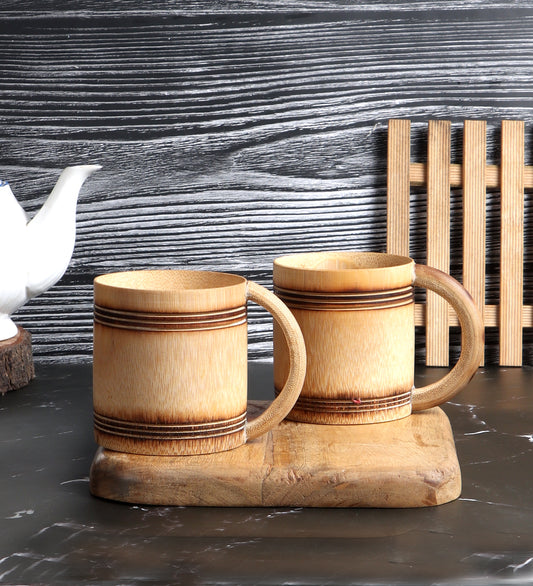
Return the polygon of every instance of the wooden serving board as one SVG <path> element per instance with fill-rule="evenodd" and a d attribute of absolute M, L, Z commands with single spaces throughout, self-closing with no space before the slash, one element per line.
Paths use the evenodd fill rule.
<path fill-rule="evenodd" d="M 270 433 L 239 448 L 217 454 L 198 456 L 145 456 L 122 453 L 98 448 L 90 471 L 90 489 L 93 495 L 107 499 L 139 504 L 236 507 L 253 506 L 328 507 L 379 507 L 398 508 L 431 506 L 445 503 L 457 498 L 461 491 L 461 475 L 449 419 L 440 408 L 433 408 L 394 422 L 365 425 L 315 425 L 284 421 Z M 257 401 L 250 409 L 261 407 Z"/>

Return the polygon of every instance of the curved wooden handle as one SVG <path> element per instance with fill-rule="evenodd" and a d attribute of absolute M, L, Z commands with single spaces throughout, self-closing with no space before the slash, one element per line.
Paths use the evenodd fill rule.
<path fill-rule="evenodd" d="M 413 390 L 412 401 L 413 411 L 420 411 L 443 403 L 449 400 L 469 382 L 477 370 L 483 357 L 484 341 L 484 326 L 481 315 L 470 295 L 462 285 L 449 275 L 436 269 L 422 265 L 415 265 L 415 279 L 414 284 L 434 291 L 448 301 L 456 311 L 461 327 L 461 355 L 455 367 L 439 381 L 420 388 Z"/>
<path fill-rule="evenodd" d="M 304 339 L 298 324 L 291 312 L 275 295 L 265 288 L 253 282 L 247 281 L 247 298 L 261 305 L 271 313 L 280 326 L 285 336 L 289 350 L 290 363 L 289 372 L 285 385 L 274 401 L 261 415 L 246 424 L 247 439 L 253 439 L 267 432 L 283 420 L 292 408 L 298 398 L 305 379 L 306 365 L 306 356 Z"/>

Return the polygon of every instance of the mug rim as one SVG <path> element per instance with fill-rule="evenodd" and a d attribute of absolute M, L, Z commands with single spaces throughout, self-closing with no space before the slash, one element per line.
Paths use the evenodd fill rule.
<path fill-rule="evenodd" d="M 187 313 L 224 310 L 243 306 L 246 302 L 247 279 L 239 275 L 215 271 L 168 269 L 143 269 L 108 273 L 94 277 L 94 304 L 109 309 L 161 313 Z M 183 279 L 189 280 L 189 287 L 183 287 Z M 138 284 L 144 282 L 144 287 Z"/>
<path fill-rule="evenodd" d="M 179 292 L 190 292 L 229 288 L 246 283 L 246 278 L 242 276 L 230 273 L 197 269 L 135 269 L 137 270 L 119 271 L 99 275 L 94 278 L 94 284 L 110 288 L 127 291 L 141 291 L 146 293 Z M 180 276 L 199 277 L 205 281 L 209 279 L 223 279 L 223 283 L 202 286 L 186 287 L 176 286 L 177 280 L 173 284 L 169 278 Z M 162 281 L 166 286 L 155 287 L 132 286 L 131 281 L 137 278 L 142 278 L 144 277 L 152 278 L 165 277 Z M 120 283 L 121 279 L 126 282 Z M 130 285 L 127 284 L 130 279 Z"/>
<path fill-rule="evenodd" d="M 300 291 L 340 293 L 346 292 L 387 290 L 409 286 L 414 282 L 414 260 L 409 257 L 379 252 L 334 250 L 300 253 L 279 257 L 274 260 L 273 273 L 275 286 Z"/>
<path fill-rule="evenodd" d="M 395 267 L 407 266 L 414 263 L 413 259 L 407 256 L 379 252 L 365 251 L 348 251 L 335 250 L 331 251 L 322 251 L 290 254 L 279 257 L 274 260 L 274 265 L 287 269 L 291 269 L 300 271 L 321 272 L 334 272 L 345 271 L 349 272 L 362 271 L 376 271 L 389 270 Z M 378 261 L 388 259 L 389 262 L 377 266 L 373 265 L 348 266 L 334 267 L 316 265 L 310 266 L 303 264 L 295 264 L 313 258 L 317 258 L 321 257 L 327 259 L 347 259 L 364 258 L 373 259 Z"/>

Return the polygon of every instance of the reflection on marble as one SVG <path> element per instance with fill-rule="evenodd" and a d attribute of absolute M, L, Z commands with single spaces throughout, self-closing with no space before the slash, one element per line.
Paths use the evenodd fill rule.
<path fill-rule="evenodd" d="M 484 369 L 466 390 L 445 406 L 453 426 L 463 477 L 463 493 L 457 501 L 438 507 L 408 510 L 308 509 L 223 509 L 134 506 L 95 499 L 88 494 L 88 471 L 96 447 L 92 440 L 90 366 L 40 366 L 37 379 L 25 389 L 0 397 L 0 450 L 3 476 L 0 485 L 0 582 L 10 584 L 79 584 L 87 582 L 102 584 L 281 584 L 522 584 L 533 580 L 533 488 L 530 478 L 532 459 L 533 406 L 530 396 L 533 380 L 532 369 Z M 270 380 L 269 365 L 253 365 L 254 389 Z M 421 372 L 420 384 L 440 374 L 437 368 Z"/>

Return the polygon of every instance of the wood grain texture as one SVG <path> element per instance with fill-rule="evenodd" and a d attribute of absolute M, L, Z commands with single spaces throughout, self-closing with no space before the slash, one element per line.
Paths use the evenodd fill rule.
<path fill-rule="evenodd" d="M 387 176 L 387 253 L 409 256 L 410 210 L 410 156 L 411 120 L 390 120 L 388 125 Z"/>
<path fill-rule="evenodd" d="M 498 328 L 500 321 L 500 308 L 498 305 L 486 304 L 484 308 L 484 323 L 486 328 Z M 533 307 L 530 305 L 524 305 L 522 308 L 522 315 L 521 319 L 523 328 L 533 328 Z M 426 311 L 425 304 L 416 304 L 415 305 L 415 326 L 425 326 L 426 322 Z M 449 308 L 449 313 L 448 317 L 450 326 L 455 327 L 459 326 L 459 321 L 455 312 L 452 308 Z M 525 330 L 525 335 L 527 335 L 527 330 Z"/>
<path fill-rule="evenodd" d="M 297 322 L 292 314 L 288 309 L 273 293 L 249 280 L 247 286 L 247 297 L 269 311 L 273 315 L 276 326 L 280 328 L 287 344 L 290 367 L 285 384 L 276 398 L 262 414 L 247 423 L 246 431 L 247 441 L 262 436 L 281 422 L 289 413 L 299 396 L 305 379 L 306 369 L 306 353 L 304 339 Z"/>
<path fill-rule="evenodd" d="M 415 265 L 415 284 L 428 289 L 442 297 L 456 311 L 461 327 L 461 354 L 455 366 L 443 377 L 436 382 L 420 388 L 414 389 L 412 399 L 413 411 L 418 411 L 444 403 L 450 399 L 468 384 L 478 369 L 483 355 L 484 341 L 484 325 L 480 313 L 468 292 L 454 279 L 446 273 L 431 267 L 420 265 Z"/>
<path fill-rule="evenodd" d="M 275 259 L 274 267 L 275 292 L 285 301 L 301 328 L 307 353 L 307 370 L 300 397 L 287 417 L 291 420 L 315 424 L 364 424 L 388 421 L 408 416 L 411 412 L 411 392 L 414 382 L 414 303 L 412 287 L 415 269 L 412 259 L 393 255 L 369 253 L 326 252 L 291 255 Z M 289 363 L 287 345 L 274 326 L 274 382 L 276 390 L 280 390 L 287 377 Z"/>
<path fill-rule="evenodd" d="M 502 121 L 501 166 L 486 165 L 486 122 L 468 120 L 464 123 L 463 140 L 463 164 L 449 164 L 446 157 L 442 157 L 439 150 L 448 151 L 450 140 L 448 127 L 445 133 L 438 130 L 437 123 L 430 121 L 428 135 L 428 163 L 406 163 L 411 185 L 428 185 L 428 258 L 437 258 L 434 251 L 441 252 L 448 247 L 448 235 L 439 240 L 439 231 L 429 229 L 445 217 L 441 232 L 445 233 L 449 214 L 447 208 L 436 205 L 435 196 L 439 187 L 437 171 L 445 170 L 443 185 L 462 186 L 463 280 L 481 312 L 482 321 L 486 327 L 498 327 L 500 331 L 500 365 L 522 366 L 522 328 L 531 327 L 531 305 L 523 305 L 524 261 L 524 198 L 525 178 L 530 179 L 531 167 L 524 166 L 524 121 Z M 486 188 L 501 187 L 501 215 L 500 296 L 502 307 L 485 304 L 486 214 Z M 394 120 L 389 125 L 388 171 L 393 176 L 388 178 L 387 240 L 389 245 L 405 235 L 406 214 L 400 222 L 394 195 L 399 191 L 397 185 L 405 182 L 406 171 L 397 165 L 400 137 Z M 416 324 L 435 328 L 435 322 L 430 319 L 431 306 L 426 305 L 426 316 L 422 310 L 423 306 L 418 304 L 415 312 Z M 456 326 L 457 319 L 448 308 L 446 317 Z M 430 365 L 434 359 L 428 351 L 427 361 Z M 447 199 L 447 188 L 441 199 Z M 444 255 L 444 265 L 449 261 Z M 432 342 L 430 330 L 428 340 Z"/>
<path fill-rule="evenodd" d="M 520 121 L 502 121 L 501 203 L 501 246 L 500 269 L 501 290 L 500 305 L 500 364 L 510 366 L 522 366 L 522 314 L 523 294 L 524 198 L 524 123 Z"/>
<path fill-rule="evenodd" d="M 246 442 L 245 421 L 247 398 L 247 327 L 245 318 L 224 327 L 217 327 L 208 316 L 245 306 L 247 280 L 221 273 L 206 273 L 194 271 L 137 271 L 104 275 L 95 280 L 95 304 L 103 309 L 119 311 L 129 321 L 118 324 L 97 321 L 94 327 L 93 400 L 95 419 L 95 439 L 100 446 L 121 452 L 154 455 L 177 455 L 206 454 L 233 448 Z M 162 331 L 150 323 L 161 319 L 161 315 L 184 319 L 184 314 L 200 316 L 204 329 Z M 143 330 L 136 324 L 130 325 L 131 316 L 142 313 L 146 318 Z"/>
<path fill-rule="evenodd" d="M 265 437 L 224 453 L 186 457 L 151 457 L 128 454 L 99 449 L 94 458 L 90 474 L 90 489 L 93 495 L 108 499 L 140 504 L 200 506 L 380 507 L 421 507 L 438 505 L 456 499 L 461 493 L 461 475 L 450 425 L 447 417 L 439 407 L 397 421 L 371 426 L 320 426 L 284 421 Z M 362 451 L 353 446 L 364 446 Z"/>
<path fill-rule="evenodd" d="M 121 452 L 151 455 L 181 455 L 206 454 L 231 449 L 264 434 L 284 419 L 296 402 L 304 381 L 306 360 L 304 341 L 296 321 L 285 305 L 270 291 L 241 277 L 224 273 L 201 271 L 148 271 L 144 270 L 107 274 L 94 279 L 95 313 L 93 365 L 93 396 L 96 442 L 103 447 Z M 283 389 L 267 409 L 251 422 L 246 422 L 247 386 L 247 329 L 245 304 L 248 299 L 260 304 L 274 316 L 287 344 L 290 368 Z"/>
<path fill-rule="evenodd" d="M 451 122 L 442 120 L 430 120 L 428 126 L 427 227 L 427 264 L 446 273 L 450 272 L 450 191 L 449 170 L 451 151 Z M 428 291 L 426 305 L 426 364 L 430 366 L 447 366 L 449 362 L 449 338 L 448 307 L 446 301 L 432 291 Z"/>
<path fill-rule="evenodd" d="M 467 118 L 488 120 L 487 143 L 488 164 L 499 163 L 494 154 L 500 119 L 525 119 L 529 154 L 533 116 L 529 97 L 533 75 L 533 3 L 493 2 L 379 2 L 354 3 L 318 1 L 179 2 L 162 0 L 142 5 L 131 0 L 97 2 L 6 0 L 0 7 L 0 173 L 31 215 L 40 207 L 64 165 L 95 161 L 105 167 L 83 187 L 79 202 L 77 243 L 68 273 L 55 287 L 20 310 L 15 320 L 31 332 L 36 360 L 90 360 L 92 339 L 92 278 L 110 270 L 145 268 L 204 268 L 235 272 L 270 286 L 272 259 L 285 253 L 326 249 L 386 250 L 386 121 L 391 118 L 411 118 L 413 160 L 425 160 L 425 128 L 428 118 L 462 121 Z M 487 304 L 497 304 L 499 194 L 487 193 Z M 271 354 L 271 322 L 266 312 L 250 306 L 250 358 L 267 358 Z M 425 235 L 423 230 L 410 235 L 410 251 L 418 262 L 425 262 Z M 525 248 L 525 304 L 533 302 L 531 245 Z M 411 220 L 424 228 L 426 207 L 421 196 L 411 203 Z M 460 234 L 451 240 L 452 274 L 461 276 Z M 531 240 L 531 203 L 527 198 L 525 212 L 526 244 Z M 533 364 L 533 337 L 526 338 L 525 361 Z M 451 213 L 462 204 L 459 192 L 451 190 Z M 497 340 L 488 350 L 487 360 L 497 360 Z M 457 149 L 452 139 L 452 161 Z"/>
<path fill-rule="evenodd" d="M 7 340 L 0 341 L 0 393 L 2 395 L 8 391 L 16 390 L 26 386 L 35 377 L 35 372 L 32 352 L 31 335 L 25 329 L 18 327 L 18 332 L 15 337 Z"/>
<path fill-rule="evenodd" d="M 425 185 L 427 178 L 427 165 L 424 163 L 411 163 L 410 168 L 410 179 L 411 185 L 416 185 L 420 186 Z M 501 174 L 499 165 L 486 165 L 485 172 L 486 188 L 501 188 Z M 464 185 L 464 174 L 462 164 L 450 164 L 450 183 L 451 187 L 460 187 Z M 533 167 L 525 164 L 524 169 L 524 188 L 533 189 Z M 487 121 L 468 121 L 479 123 Z"/>
<path fill-rule="evenodd" d="M 484 320 L 485 306 L 486 215 L 486 121 L 464 121 L 463 153 L 463 285 L 471 295 L 481 314 L 482 321 Z M 481 364 L 485 363 L 483 357 Z"/>

